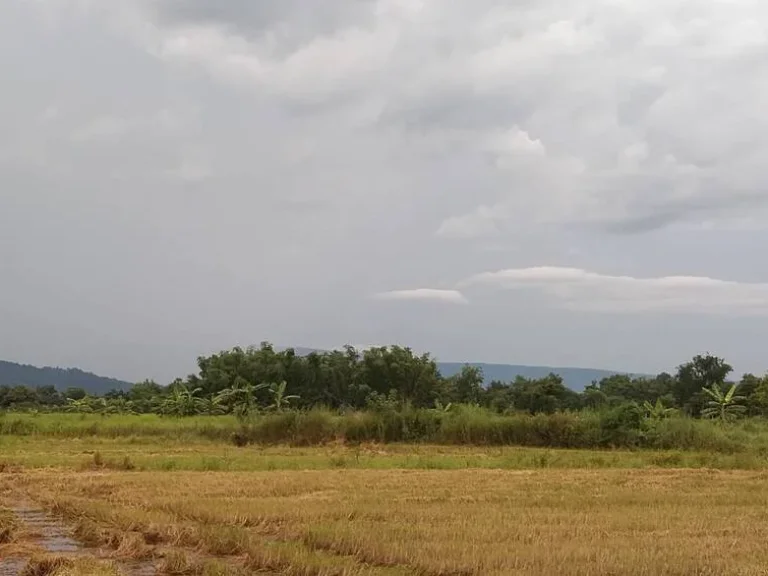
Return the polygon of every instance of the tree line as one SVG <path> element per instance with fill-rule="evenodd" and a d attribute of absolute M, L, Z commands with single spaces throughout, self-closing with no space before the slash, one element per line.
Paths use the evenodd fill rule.
<path fill-rule="evenodd" d="M 396 346 L 378 347 L 359 351 L 350 346 L 330 352 L 314 352 L 301 357 L 291 349 L 276 351 L 271 344 L 264 342 L 258 347 L 236 348 L 197 358 L 198 372 L 164 386 L 150 380 L 138 383 L 127 390 L 115 389 L 101 396 L 90 396 L 81 388 L 71 387 L 59 392 L 53 387 L 0 386 L 0 408 L 107 413 L 157 413 L 177 416 L 232 413 L 241 417 L 261 411 L 303 410 L 321 406 L 336 410 L 375 410 L 408 408 L 446 410 L 457 404 L 478 406 L 500 414 L 515 412 L 533 414 L 606 408 L 629 404 L 640 406 L 650 416 L 662 417 L 676 412 L 694 417 L 715 417 L 728 420 L 743 415 L 768 416 L 768 375 L 758 376 L 746 374 L 738 381 L 728 380 L 734 370 L 724 359 L 710 354 L 699 355 L 679 366 L 673 375 L 665 372 L 652 377 L 614 375 L 592 383 L 581 393 L 568 389 L 560 376 L 553 374 L 537 379 L 518 377 L 510 382 L 493 381 L 485 387 L 482 369 L 466 364 L 459 373 L 449 377 L 440 374 L 436 361 L 428 354 L 415 354 L 407 347 Z"/>

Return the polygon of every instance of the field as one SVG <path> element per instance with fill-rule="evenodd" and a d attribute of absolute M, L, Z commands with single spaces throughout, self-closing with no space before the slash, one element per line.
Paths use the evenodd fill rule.
<path fill-rule="evenodd" d="M 73 433 L 75 418 L 57 417 L 32 433 L 0 434 L 0 576 L 54 576 L 182 574 L 215 576 L 259 573 L 298 575 L 588 575 L 768 575 L 768 466 L 761 452 L 589 450 L 431 445 L 327 443 L 319 446 L 253 445 L 238 448 L 226 440 L 200 437 L 184 429 L 182 422 L 161 425 L 169 430 L 177 425 L 176 435 L 136 425 L 131 435 L 128 417 L 106 417 L 97 431 L 88 419 L 78 419 L 84 428 L 101 434 Z"/>

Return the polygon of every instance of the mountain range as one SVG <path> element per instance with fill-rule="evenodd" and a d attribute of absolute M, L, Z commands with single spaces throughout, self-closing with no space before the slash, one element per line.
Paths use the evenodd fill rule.
<path fill-rule="evenodd" d="M 63 391 L 70 387 L 82 388 L 90 394 L 103 394 L 114 389 L 126 390 L 132 387 L 131 383 L 112 378 L 97 375 L 77 368 L 39 367 L 4 361 L 0 361 L 0 385 L 12 386 L 21 385 L 31 387 L 54 386 L 58 391 Z"/>
<path fill-rule="evenodd" d="M 127 390 L 133 384 L 118 379 L 97 375 L 77 368 L 39 367 L 0 360 L 0 386 L 8 386 L 21 385 L 33 387 L 42 386 L 53 386 L 62 392 L 69 387 L 81 387 L 90 394 L 103 394 L 114 389 Z M 581 391 L 592 382 L 622 372 L 599 369 L 566 367 L 528 366 L 520 365 L 466 362 L 437 362 L 438 368 L 443 376 L 449 377 L 459 372 L 466 363 L 482 369 L 487 384 L 494 380 L 506 382 L 514 380 L 518 375 L 527 378 L 541 378 L 553 373 L 560 375 L 568 387 L 576 391 Z M 296 347 L 295 352 L 300 355 L 324 351 L 315 349 Z"/>

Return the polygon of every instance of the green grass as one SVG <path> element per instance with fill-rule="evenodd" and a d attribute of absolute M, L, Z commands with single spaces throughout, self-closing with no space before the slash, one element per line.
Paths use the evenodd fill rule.
<path fill-rule="evenodd" d="M 0 437 L 92 438 L 117 439 L 130 442 L 178 440 L 189 442 L 233 442 L 233 436 L 238 435 L 248 442 L 263 445 L 289 444 L 295 446 L 317 446 L 340 440 L 351 445 L 368 442 L 389 443 L 420 443 L 441 445 L 516 446 L 559 448 L 640 448 L 768 455 L 768 420 L 751 419 L 724 426 L 716 422 L 681 418 L 643 422 L 639 428 L 626 427 L 613 411 L 529 415 L 519 414 L 502 416 L 480 409 L 461 407 L 454 412 L 445 413 L 429 410 L 407 410 L 400 412 L 354 412 L 341 414 L 319 409 L 306 412 L 290 412 L 258 416 L 243 427 L 231 416 L 202 416 L 183 418 L 165 418 L 152 414 L 144 415 L 0 414 Z"/>
<path fill-rule="evenodd" d="M 237 429 L 237 422 L 232 416 L 202 416 L 182 418 L 165 418 L 155 414 L 125 415 L 75 414 L 61 413 L 35 414 L 19 413 L 0 414 L 0 435 L 21 436 L 75 437 L 95 436 L 109 438 L 141 437 L 194 438 L 226 438 Z"/>
<path fill-rule="evenodd" d="M 222 442 L 208 441 L 161 440 L 135 437 L 122 439 L 90 437 L 83 438 L 17 437 L 0 436 L 0 468 L 65 468 L 79 470 L 99 469 L 133 471 L 246 471 L 346 469 L 413 469 L 456 470 L 469 468 L 515 470 L 534 469 L 562 469 L 641 468 L 650 467 L 673 468 L 768 469 L 768 458 L 753 452 L 738 452 L 731 454 L 715 452 L 668 450 L 606 450 L 552 449 L 517 447 L 479 447 L 397 444 L 352 447 L 339 444 L 313 447 L 267 446 L 253 446 L 238 448 Z"/>
<path fill-rule="evenodd" d="M 245 429 L 232 416 L 165 418 L 154 415 L 5 414 L 0 419 L 0 470 L 9 467 L 132 470 L 244 471 L 352 468 L 369 469 L 433 469 L 448 470 L 479 468 L 515 470 L 553 468 L 631 468 L 654 467 L 673 468 L 768 469 L 768 421 L 746 420 L 725 426 L 714 422 L 680 418 L 647 424 L 643 430 L 606 429 L 604 416 L 596 413 L 497 416 L 481 410 L 466 409 L 449 415 L 428 411 L 382 414 L 367 412 L 340 415 L 321 410 L 256 417 Z M 234 433 L 246 435 L 251 444 L 238 448 L 232 441 Z M 614 442 L 605 442 L 606 434 Z"/>

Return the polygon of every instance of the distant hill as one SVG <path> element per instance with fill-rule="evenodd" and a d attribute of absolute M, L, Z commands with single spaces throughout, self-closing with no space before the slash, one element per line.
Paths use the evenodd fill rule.
<path fill-rule="evenodd" d="M 90 394 L 103 394 L 113 389 L 129 389 L 133 384 L 111 378 L 100 376 L 74 368 L 67 368 L 47 367 L 41 368 L 29 365 L 24 365 L 0 360 L 0 386 L 4 385 L 9 386 L 22 385 L 31 387 L 44 386 L 54 386 L 57 390 L 62 391 L 69 387 L 80 387 Z"/>
<path fill-rule="evenodd" d="M 535 379 L 545 377 L 551 373 L 557 374 L 562 377 L 565 385 L 575 391 L 580 392 L 594 380 L 598 380 L 618 374 L 626 374 L 626 372 L 587 368 L 533 366 L 469 362 L 437 362 L 440 373 L 445 377 L 449 377 L 459 372 L 464 365 L 468 364 L 482 368 L 486 385 L 495 380 L 506 382 L 514 381 L 518 375 L 526 378 Z M 300 347 L 294 347 L 296 354 L 304 356 L 314 352 L 322 353 L 324 350 Z M 644 376 L 639 374 L 631 374 L 635 376 Z M 285 349 L 281 347 L 275 349 Z"/>

